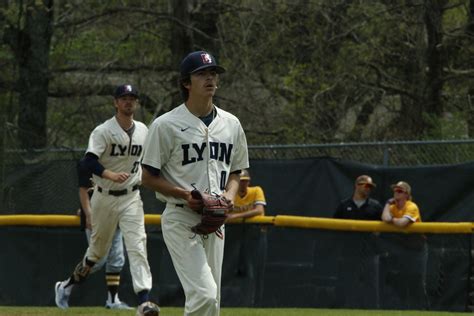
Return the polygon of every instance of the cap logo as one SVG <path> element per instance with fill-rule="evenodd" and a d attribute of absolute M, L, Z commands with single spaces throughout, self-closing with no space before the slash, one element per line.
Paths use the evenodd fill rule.
<path fill-rule="evenodd" d="M 212 64 L 212 57 L 207 53 L 203 53 L 205 54 L 201 54 L 201 58 L 203 63 L 206 64 Z"/>
<path fill-rule="evenodd" d="M 125 85 L 125 89 L 127 92 L 131 92 L 132 90 L 132 89 L 131 85 Z"/>

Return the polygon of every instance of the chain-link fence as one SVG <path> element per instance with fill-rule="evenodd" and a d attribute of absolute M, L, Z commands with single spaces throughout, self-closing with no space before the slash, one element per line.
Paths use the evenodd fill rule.
<path fill-rule="evenodd" d="M 47 150 L 31 150 L 5 149 L 4 146 L 0 152 L 0 210 L 21 213 L 44 211 L 43 205 L 48 205 L 48 210 L 53 210 L 59 212 L 70 212 L 77 203 L 77 186 L 76 163 L 84 154 L 85 148 L 51 148 Z M 284 164 L 290 171 L 296 159 L 308 159 L 324 157 L 328 157 L 378 166 L 395 166 L 405 167 L 442 165 L 466 163 L 472 161 L 474 156 L 474 141 L 468 140 L 456 141 L 427 141 L 364 143 L 295 145 L 249 146 L 250 159 L 255 162 L 252 166 L 257 166 L 260 160 L 289 160 Z M 157 202 L 150 190 L 150 195 L 145 195 L 144 200 L 155 208 Z"/>
<path fill-rule="evenodd" d="M 293 159 L 323 157 L 331 157 L 365 163 L 388 166 L 409 166 L 432 165 L 454 164 L 463 163 L 474 160 L 474 140 L 454 140 L 450 141 L 403 141 L 359 143 L 320 144 L 298 145 L 281 145 L 249 146 L 250 159 Z"/>
<path fill-rule="evenodd" d="M 410 166 L 455 164 L 464 163 L 474 160 L 474 140 L 452 140 L 448 141 L 398 141 L 382 142 L 315 144 L 283 145 L 249 145 L 249 159 L 302 159 L 322 157 L 330 157 L 364 163 L 388 166 Z M 85 148 L 52 148 L 45 150 L 14 150 L 4 149 L 0 154 L 3 172 L 24 164 L 30 164 L 43 161 L 68 160 L 77 160 L 85 153 Z"/>

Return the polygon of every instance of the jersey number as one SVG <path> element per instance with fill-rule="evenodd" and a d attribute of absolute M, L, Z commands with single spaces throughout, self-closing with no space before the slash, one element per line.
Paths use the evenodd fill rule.
<path fill-rule="evenodd" d="M 225 190 L 226 184 L 227 173 L 226 171 L 222 171 L 221 173 L 220 188 L 221 190 Z"/>
<path fill-rule="evenodd" d="M 137 172 L 138 170 L 138 166 L 139 168 L 140 163 L 139 161 L 135 161 L 132 168 L 131 172 L 132 174 Z"/>

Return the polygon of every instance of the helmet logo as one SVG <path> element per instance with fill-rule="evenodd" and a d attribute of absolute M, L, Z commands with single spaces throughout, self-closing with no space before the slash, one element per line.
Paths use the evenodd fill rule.
<path fill-rule="evenodd" d="M 205 54 L 201 54 L 201 58 L 203 63 L 206 64 L 212 64 L 212 59 L 210 55 L 207 53 L 203 53 Z"/>

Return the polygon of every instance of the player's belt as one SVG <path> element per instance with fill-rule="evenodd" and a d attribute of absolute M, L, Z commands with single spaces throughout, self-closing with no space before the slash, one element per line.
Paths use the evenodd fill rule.
<path fill-rule="evenodd" d="M 181 208 L 184 208 L 184 204 L 180 204 L 168 203 L 168 205 L 177 207 Z"/>
<path fill-rule="evenodd" d="M 106 190 L 100 187 L 97 188 L 98 191 L 102 193 L 103 192 L 106 194 L 114 196 L 120 196 L 125 195 L 138 189 L 139 187 L 139 185 L 135 185 L 130 189 L 132 190 L 127 189 L 117 190 Z"/>

